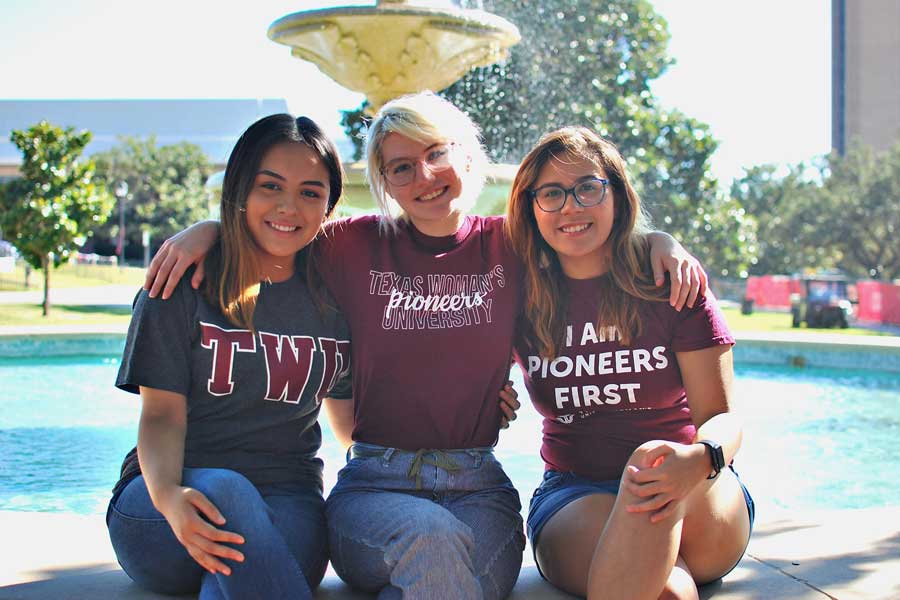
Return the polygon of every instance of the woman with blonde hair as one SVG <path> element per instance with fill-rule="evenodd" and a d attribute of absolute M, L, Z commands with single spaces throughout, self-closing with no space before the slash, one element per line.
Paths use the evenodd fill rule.
<path fill-rule="evenodd" d="M 348 460 L 326 502 L 333 565 L 339 575 L 355 587 L 389 597 L 460 599 L 507 597 L 517 579 L 525 543 L 519 497 L 493 452 L 506 408 L 496 400 L 507 382 L 516 319 L 521 307 L 522 264 L 508 244 L 501 217 L 482 217 L 469 214 L 484 184 L 488 162 L 477 127 L 461 110 L 432 93 L 423 93 L 392 100 L 381 109 L 367 131 L 367 177 L 381 213 L 336 222 L 319 245 L 326 284 L 347 317 L 353 337 L 353 403 L 335 399 L 325 401 L 337 436 L 351 447 Z M 209 245 L 208 225 L 171 241 L 162 256 L 158 255 L 159 277 L 152 270 L 147 281 L 161 290 L 170 269 L 176 279 L 180 268 L 199 259 Z M 669 260 L 676 277 L 688 276 L 697 290 L 699 278 L 667 236 L 660 239 L 662 261 Z M 682 286 L 686 299 L 692 285 Z"/>
<path fill-rule="evenodd" d="M 525 301 L 515 352 L 533 402 L 544 418 L 542 453 L 546 468 L 544 479 L 531 501 L 527 525 L 539 568 L 546 579 L 567 592 L 591 598 L 697 598 L 697 586 L 723 576 L 740 560 L 749 538 L 753 517 L 753 501 L 730 465 L 742 441 L 739 420 L 729 411 L 733 376 L 731 347 L 734 342 L 711 294 L 702 295 L 694 307 L 678 312 L 667 303 L 668 290 L 656 286 L 648 267 L 648 225 L 617 148 L 588 129 L 573 126 L 545 135 L 524 159 L 514 181 L 507 212 L 507 227 L 513 246 L 525 264 Z"/>

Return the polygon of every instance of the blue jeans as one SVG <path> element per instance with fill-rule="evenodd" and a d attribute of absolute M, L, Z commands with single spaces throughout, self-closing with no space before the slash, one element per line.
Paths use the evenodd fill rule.
<path fill-rule="evenodd" d="M 231 569 L 231 575 L 211 574 L 197 564 L 177 539 L 165 518 L 153 507 L 142 475 L 135 478 L 110 503 L 107 513 L 107 523 L 112 544 L 119 562 L 126 574 L 141 587 L 164 594 L 199 593 L 202 600 L 225 598 L 249 599 L 312 598 L 311 589 L 319 585 L 327 565 L 327 534 L 324 519 L 324 500 L 317 490 L 284 489 L 277 486 L 263 486 L 258 489 L 240 473 L 224 469 L 188 468 L 183 471 L 182 485 L 199 490 L 217 507 L 226 519 L 225 529 L 243 535 L 246 543 L 236 546 L 245 556 L 243 563 L 222 559 Z"/>
<path fill-rule="evenodd" d="M 353 587 L 378 594 L 380 599 L 397 598 L 460 600 L 505 598 L 514 586 L 520 570 L 525 542 L 519 497 L 490 448 L 439 451 L 424 450 L 417 453 L 356 442 L 351 450 L 353 457 L 341 471 L 325 505 L 333 566 L 338 574 Z"/>

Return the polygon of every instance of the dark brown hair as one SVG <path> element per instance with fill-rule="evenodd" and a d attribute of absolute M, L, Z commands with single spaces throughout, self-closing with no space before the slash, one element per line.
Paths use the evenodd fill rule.
<path fill-rule="evenodd" d="M 329 195 L 326 215 L 330 215 L 341 196 L 343 185 L 343 172 L 339 156 L 334 145 L 311 119 L 304 117 L 295 118 L 288 114 L 274 114 L 256 121 L 241 135 L 230 155 L 224 177 L 220 206 L 221 229 L 219 238 L 205 259 L 206 277 L 203 290 L 207 300 L 218 307 L 231 323 L 253 330 L 253 316 L 259 291 L 259 272 L 254 250 L 255 242 L 243 212 L 263 157 L 273 146 L 283 143 L 304 144 L 318 154 L 329 175 Z M 318 305 L 320 297 L 316 292 L 318 279 L 315 264 L 307 247 L 297 253 L 297 270 L 305 273 Z"/>

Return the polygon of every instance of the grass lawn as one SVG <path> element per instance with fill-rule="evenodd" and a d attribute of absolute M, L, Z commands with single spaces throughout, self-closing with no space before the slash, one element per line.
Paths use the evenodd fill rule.
<path fill-rule="evenodd" d="M 101 285 L 122 284 L 140 286 L 143 282 L 145 270 L 139 267 L 120 267 L 105 265 L 78 265 L 68 263 L 50 271 L 50 288 L 92 287 Z M 19 260 L 13 273 L 0 273 L 0 291 L 43 291 L 43 272 L 38 270 L 32 270 L 30 277 L 30 287 L 25 288 L 25 274 L 24 261 Z"/>
<path fill-rule="evenodd" d="M 852 335 L 877 336 L 887 336 L 892 334 L 852 326 L 846 329 L 834 328 L 807 328 L 805 323 L 799 328 L 792 328 L 791 323 L 791 315 L 787 312 L 769 312 L 755 311 L 750 315 L 742 315 L 739 308 L 722 308 L 723 312 L 731 330 L 737 332 L 747 331 L 764 332 L 779 332 L 788 333 L 793 332 L 816 333 L 836 333 Z"/>
<path fill-rule="evenodd" d="M 42 314 L 42 306 L 38 304 L 0 304 L 0 326 L 53 325 L 93 325 L 126 324 L 130 321 L 131 313 L 131 307 L 127 306 L 56 305 L 51 305 L 49 317 L 44 318 Z"/>
<path fill-rule="evenodd" d="M 42 317 L 40 304 L 0 304 L 0 326 L 47 325 L 89 325 L 93 324 L 102 325 L 122 323 L 127 324 L 132 314 L 129 306 L 92 306 L 52 305 L 49 318 Z M 790 313 L 761 312 L 756 310 L 752 315 L 742 315 L 738 308 L 724 308 L 723 312 L 732 331 L 782 332 L 835 333 L 870 336 L 885 336 L 891 333 L 852 327 L 845 329 L 808 329 L 804 326 L 798 329 L 791 328 Z"/>
<path fill-rule="evenodd" d="M 52 305 L 49 318 L 42 317 L 40 304 L 0 304 L 0 326 L 47 325 L 103 325 L 129 322 L 130 317 L 130 307 L 112 306 Z M 145 270 L 136 266 L 120 268 L 106 265 L 84 265 L 67 264 L 51 271 L 51 289 L 98 286 L 103 285 L 130 285 L 137 289 L 143 282 Z M 791 328 L 791 318 L 789 313 L 755 311 L 750 315 L 742 315 L 737 307 L 724 307 L 723 312 L 732 331 L 779 332 L 838 333 L 851 335 L 884 336 L 890 333 L 852 327 L 845 329 L 807 329 L 805 325 L 798 329 Z M 0 292 L 13 291 L 25 291 L 24 280 L 24 262 L 20 260 L 14 273 L 0 273 Z M 42 272 L 32 271 L 30 290 L 41 292 L 43 288 Z"/>

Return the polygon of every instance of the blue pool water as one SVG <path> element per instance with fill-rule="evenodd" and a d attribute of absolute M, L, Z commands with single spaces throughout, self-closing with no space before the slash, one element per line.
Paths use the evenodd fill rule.
<path fill-rule="evenodd" d="M 861 508 L 897 504 L 900 498 L 900 454 L 893 449 L 900 436 L 900 378 L 893 372 L 759 366 L 738 366 L 735 410 L 745 418 L 744 442 L 735 464 L 760 503 L 788 509 L 825 508 Z M 57 511 L 90 514 L 103 513 L 123 455 L 134 445 L 140 398 L 115 389 L 112 384 L 119 363 L 116 357 L 0 358 L 0 510 Z M 516 422 L 502 433 L 497 452 L 526 504 L 544 469 L 539 459 L 540 419 L 526 401 Z M 322 455 L 326 463 L 326 490 L 332 484 L 344 458 L 323 418 L 324 440 Z M 526 395 L 517 368 L 512 374 L 522 398 Z"/>

